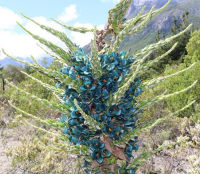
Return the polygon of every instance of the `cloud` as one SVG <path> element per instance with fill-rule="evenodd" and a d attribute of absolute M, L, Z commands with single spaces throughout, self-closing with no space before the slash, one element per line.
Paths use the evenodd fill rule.
<path fill-rule="evenodd" d="M 72 32 L 71 33 L 72 37 L 74 42 L 78 45 L 82 47 L 89 43 L 91 42 L 89 41 L 91 41 L 93 37 L 93 33 L 92 32 L 86 33 L 82 34 L 84 33 Z M 75 23 L 74 27 L 85 27 L 91 29 L 95 27 L 93 25 L 89 23 L 83 24 L 76 22 L 78 23 Z M 97 28 L 99 29 L 103 29 L 104 27 L 104 25 L 98 25 Z"/>
<path fill-rule="evenodd" d="M 77 18 L 78 17 L 77 12 L 76 5 L 74 4 L 71 5 L 65 8 L 65 11 L 57 18 L 63 22 L 68 22 L 73 20 Z"/>
<path fill-rule="evenodd" d="M 15 57 L 19 57 L 25 59 L 31 55 L 38 59 L 48 56 L 47 55 L 41 48 L 40 49 L 37 45 L 39 42 L 32 38 L 30 35 L 23 31 L 19 30 L 19 26 L 16 24 L 16 20 L 23 24 L 23 26 L 33 33 L 34 34 L 38 35 L 55 44 L 67 51 L 67 47 L 58 38 L 46 31 L 40 28 L 40 27 L 28 20 L 23 19 L 22 17 L 15 13 L 11 10 L 3 7 L 0 7 L 0 49 L 3 48 L 7 51 L 6 52 Z M 82 47 L 89 43 L 93 37 L 93 33 L 88 33 L 84 34 L 76 32 L 69 32 L 69 35 L 73 42 Z M 45 17 L 41 16 L 37 17 L 34 17 L 33 19 L 42 24 L 53 28 L 60 31 L 65 32 L 65 29 L 64 29 L 58 24 L 52 21 L 47 20 Z M 88 23 L 82 24 L 78 22 L 74 24 L 75 27 L 79 27 L 81 26 L 89 28 L 94 28 L 93 24 Z M 0 59 L 2 59 L 6 57 L 6 55 L 3 55 L 1 51 L 0 54 Z M 99 29 L 103 29 L 105 25 L 98 25 L 97 28 Z"/>
<path fill-rule="evenodd" d="M 17 57 L 26 58 L 31 56 L 29 55 L 32 55 L 38 59 L 48 55 L 40 48 L 37 45 L 39 42 L 34 39 L 28 34 L 24 32 L 22 33 L 16 31 L 16 20 L 20 22 L 23 22 L 23 24 L 27 29 L 33 33 L 42 37 L 49 41 L 53 42 L 54 44 L 58 45 L 67 51 L 67 49 L 63 43 L 57 38 L 51 34 L 41 29 L 41 28 L 30 21 L 26 20 L 27 21 L 23 21 L 20 16 L 16 14 L 12 11 L 6 8 L 0 7 L 0 16 L 4 16 L 4 20 L 0 20 L 0 49 L 2 48 L 6 50 L 9 54 L 14 56 Z M 50 21 L 49 21 L 44 17 L 35 17 L 33 19 L 40 23 L 54 28 L 60 31 L 64 31 L 64 29 L 59 25 L 54 22 Z M 0 59 L 2 59 L 6 57 L 6 55 L 3 55 L 1 51 L 0 54 Z M 11 16 L 7 15 L 9 14 L 13 16 Z"/>
<path fill-rule="evenodd" d="M 16 21 L 20 22 L 21 24 L 23 20 L 20 16 L 19 16 L 16 14 L 11 10 L 7 8 L 3 7 L 0 6 L 0 30 L 11 29 L 13 29 L 16 25 Z"/>
<path fill-rule="evenodd" d="M 26 34 L 20 34 L 8 31 L 0 31 L 0 47 L 5 49 L 6 52 L 15 57 L 20 57 L 25 59 L 26 58 L 31 56 L 29 55 L 32 55 L 37 58 L 39 58 L 43 56 L 45 56 L 45 54 L 36 44 L 37 42 L 32 39 L 31 36 L 30 36 Z M 0 54 L 0 60 L 8 56 L 1 54 Z"/>

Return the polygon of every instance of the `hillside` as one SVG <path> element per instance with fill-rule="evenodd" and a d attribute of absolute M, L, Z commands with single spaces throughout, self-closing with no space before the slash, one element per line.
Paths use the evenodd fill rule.
<path fill-rule="evenodd" d="M 178 2 L 171 1 L 173 2 L 162 12 L 151 20 L 151 21 L 143 31 L 133 36 L 127 37 L 124 41 L 122 45 L 121 49 L 130 49 L 130 48 L 134 51 L 141 48 L 150 43 L 155 42 L 155 37 L 158 30 L 160 30 L 162 34 L 163 33 L 169 34 L 171 28 L 173 24 L 173 19 L 174 15 L 179 21 L 182 15 L 185 11 L 189 11 L 190 12 L 189 17 L 189 22 L 194 24 L 195 28 L 196 27 L 200 26 L 200 1 L 198 0 L 182 0 Z M 157 5 L 157 8 L 158 7 L 162 6 L 162 4 Z M 134 16 L 131 14 L 127 17 Z M 139 10 L 142 7 L 138 7 Z M 152 5 L 156 5 L 157 4 L 150 4 Z M 158 1 L 153 1 L 156 2 Z M 143 4 L 146 5 L 148 4 Z"/>
<path fill-rule="evenodd" d="M 171 34 L 170 33 L 170 30 L 173 24 L 173 19 L 174 15 L 179 21 L 184 11 L 188 11 L 190 12 L 189 17 L 189 23 L 193 23 L 195 28 L 200 26 L 200 0 L 172 0 L 172 1 L 168 7 L 162 12 L 158 15 L 151 19 L 150 23 L 146 26 L 142 32 L 138 32 L 138 33 L 132 36 L 126 37 L 122 44 L 121 49 L 129 50 L 130 48 L 133 52 L 139 49 L 140 49 L 146 45 L 151 44 L 149 43 L 155 42 L 155 37 L 158 30 L 167 35 Z M 146 6 L 146 11 L 149 11 L 154 4 L 156 8 L 159 8 L 163 6 L 167 1 L 168 0 L 135 0 L 137 1 L 133 1 L 125 17 L 129 19 L 135 16 L 140 10 L 143 6 Z M 90 48 L 89 44 L 84 47 L 85 52 L 89 53 Z"/>

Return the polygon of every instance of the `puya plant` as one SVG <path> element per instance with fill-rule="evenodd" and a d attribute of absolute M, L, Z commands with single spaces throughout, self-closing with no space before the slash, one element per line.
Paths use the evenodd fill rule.
<path fill-rule="evenodd" d="M 177 43 L 168 51 L 164 54 L 152 60 L 149 58 L 156 49 L 169 43 L 190 29 L 191 24 L 183 31 L 173 36 L 147 46 L 131 55 L 124 51 L 119 52 L 120 44 L 126 36 L 132 35 L 141 30 L 147 25 L 151 18 L 163 10 L 170 2 L 170 0 L 160 9 L 154 10 L 154 6 L 148 13 L 144 13 L 144 7 L 139 14 L 131 19 L 124 18 L 132 0 L 121 0 L 114 8 L 109 11 L 108 23 L 105 29 L 99 30 L 95 27 L 92 29 L 81 27 L 76 28 L 72 26 L 66 25 L 54 19 L 55 22 L 72 31 L 83 33 L 93 32 L 94 36 L 90 54 L 86 55 L 82 49 L 71 41 L 64 33 L 43 25 L 22 14 L 26 18 L 63 41 L 70 51 L 67 51 L 48 41 L 43 38 L 32 33 L 18 23 L 24 30 L 48 49 L 42 47 L 44 51 L 53 57 L 58 62 L 62 65 L 62 68 L 58 71 L 42 67 L 32 55 L 33 64 L 20 60 L 3 51 L 8 57 L 25 64 L 50 77 L 56 82 L 55 87 L 43 82 L 24 72 L 23 73 L 52 92 L 59 102 L 58 103 L 43 99 L 29 93 L 7 81 L 7 83 L 15 88 L 29 97 L 34 99 L 57 110 L 62 113 L 62 119 L 58 121 L 51 119 L 43 119 L 26 112 L 15 106 L 10 101 L 10 105 L 20 112 L 34 119 L 40 123 L 50 126 L 56 130 L 62 129 L 62 133 L 56 133 L 31 124 L 28 120 L 27 123 L 38 129 L 59 137 L 61 140 L 66 141 L 65 147 L 68 152 L 73 153 L 77 155 L 77 160 L 83 163 L 78 173 L 84 172 L 87 173 L 118 173 L 131 174 L 135 173 L 137 168 L 151 155 L 169 146 L 172 146 L 184 140 L 179 140 L 174 143 L 162 146 L 152 152 L 146 153 L 134 159 L 133 152 L 138 150 L 137 140 L 140 133 L 148 130 L 170 117 L 176 114 L 194 103 L 193 101 L 183 108 L 168 116 L 142 126 L 137 127 L 138 117 L 142 115 L 142 111 L 146 108 L 160 101 L 188 90 L 196 84 L 196 81 L 183 90 L 168 94 L 163 94 L 144 101 L 137 101 L 137 98 L 143 91 L 153 87 L 164 80 L 186 71 L 192 68 L 194 64 L 183 70 L 170 75 L 142 82 L 139 77 L 154 64 L 170 53 L 176 47 Z M 109 42 L 108 35 L 112 37 Z"/>

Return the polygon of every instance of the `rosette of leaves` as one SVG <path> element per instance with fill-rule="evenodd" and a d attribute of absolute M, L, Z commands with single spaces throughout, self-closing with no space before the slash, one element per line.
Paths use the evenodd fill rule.
<path fill-rule="evenodd" d="M 143 13 L 143 8 L 138 15 L 131 19 L 127 20 L 124 17 L 132 0 L 121 0 L 115 7 L 109 11 L 108 24 L 104 30 L 90 29 L 81 27 L 77 28 L 63 24 L 54 19 L 54 21 L 66 28 L 73 31 L 83 33 L 90 32 L 94 32 L 94 37 L 90 55 L 86 55 L 82 49 L 76 45 L 63 33 L 47 26 L 38 23 L 29 17 L 23 16 L 37 25 L 59 38 L 64 42 L 70 51 L 66 52 L 63 48 L 61 48 L 39 36 L 35 35 L 19 24 L 28 33 L 35 39 L 48 48 L 50 50 L 43 49 L 58 61 L 62 66 L 61 71 L 57 71 L 42 67 L 33 57 L 34 64 L 19 60 L 9 55 L 4 51 L 8 56 L 29 66 L 50 77 L 56 82 L 55 87 L 45 83 L 25 73 L 25 74 L 51 91 L 59 101 L 59 103 L 52 102 L 40 98 L 14 86 L 11 82 L 7 83 L 11 85 L 28 96 L 44 104 L 54 108 L 62 113 L 62 119 L 58 121 L 54 120 L 44 120 L 36 116 L 30 114 L 11 104 L 15 109 L 44 124 L 52 127 L 56 130 L 60 129 L 63 133 L 56 134 L 34 126 L 39 129 L 50 133 L 68 142 L 67 150 L 77 155 L 77 159 L 83 161 L 82 170 L 86 173 L 125 173 L 130 174 L 135 173 L 138 166 L 137 159 L 134 162 L 133 151 L 137 151 L 138 147 L 137 142 L 137 137 L 140 131 L 144 131 L 158 123 L 152 123 L 141 128 L 137 128 L 137 124 L 138 118 L 144 109 L 159 101 L 187 90 L 194 86 L 195 82 L 187 88 L 172 94 L 163 94 L 147 101 L 137 101 L 137 97 L 145 90 L 168 78 L 190 69 L 193 65 L 179 72 L 163 77 L 143 82 L 139 78 L 142 73 L 146 71 L 155 63 L 167 55 L 178 45 L 176 43 L 169 51 L 153 60 L 148 59 L 153 51 L 170 42 L 188 30 L 191 26 L 176 35 L 147 46 L 130 56 L 126 51 L 118 52 L 120 45 L 125 36 L 131 35 L 144 28 L 151 18 L 157 14 L 168 5 L 170 1 L 160 9 L 156 10 L 153 8 L 147 13 Z M 105 37 L 109 34 L 113 37 L 110 44 L 106 43 Z"/>

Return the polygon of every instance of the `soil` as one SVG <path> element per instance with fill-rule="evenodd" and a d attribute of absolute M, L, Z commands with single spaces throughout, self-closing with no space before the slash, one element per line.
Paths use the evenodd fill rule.
<path fill-rule="evenodd" d="M 2 138 L 0 135 L 0 174 L 7 174 L 7 173 L 10 168 L 11 163 L 9 159 L 7 158 L 6 154 L 6 150 L 3 145 L 2 142 Z"/>

